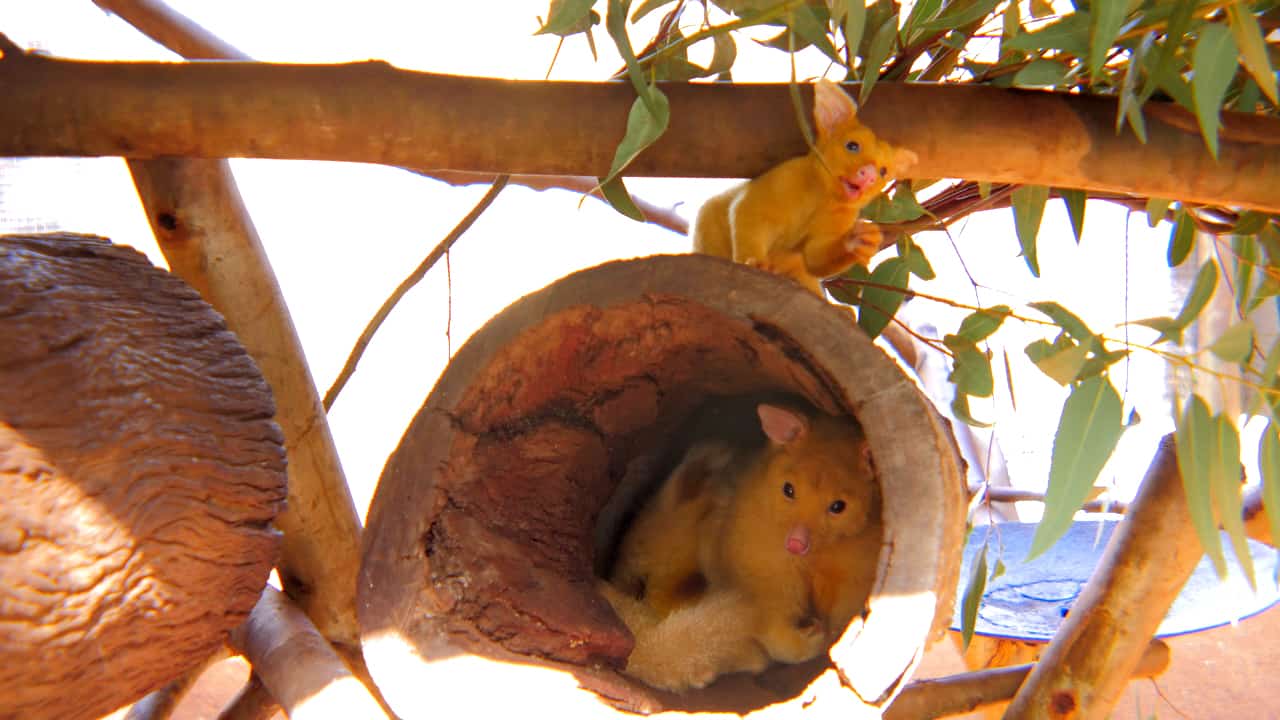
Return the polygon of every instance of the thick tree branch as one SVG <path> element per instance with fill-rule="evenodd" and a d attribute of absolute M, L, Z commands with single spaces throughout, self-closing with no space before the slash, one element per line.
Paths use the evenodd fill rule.
<path fill-rule="evenodd" d="M 961 714 L 1011 699 L 1033 668 L 1035 664 L 1022 664 L 1012 666 L 991 668 L 939 678 L 914 681 L 907 685 L 885 712 L 884 720 L 921 720 Z M 1161 675 L 1168 667 L 1170 660 L 1170 649 L 1166 643 L 1157 639 L 1150 642 L 1130 678 L 1152 678 Z"/>
<path fill-rule="evenodd" d="M 511 81 L 413 73 L 374 62 L 335 66 L 266 65 L 242 63 L 91 63 L 9 54 L 0 63 L 0 90 L 9 111 L 0 115 L 0 155 L 88 155 L 300 158 L 381 163 L 414 169 L 594 176 L 607 172 L 634 96 L 626 84 Z M 861 115 L 888 140 L 915 150 L 921 159 L 913 171 L 918 177 L 961 177 L 992 182 L 1027 183 L 1235 205 L 1280 213 L 1280 119 L 1224 112 L 1220 160 L 1215 162 L 1180 110 L 1148 103 L 1148 143 L 1114 131 L 1115 101 L 1109 98 L 1009 90 L 983 86 L 880 83 Z M 676 84 L 665 86 L 672 109 L 670 130 L 630 166 L 629 175 L 747 177 L 804 150 L 785 85 Z"/>
<path fill-rule="evenodd" d="M 1133 504 L 1110 540 L 1097 568 L 1068 616 L 1009 707 L 1005 718 L 1102 718 L 1110 712 L 1164 616 L 1204 553 L 1192 526 L 1171 433 L 1163 439 Z"/>
<path fill-rule="evenodd" d="M 131 159 L 129 165 L 150 225 L 172 270 L 200 292 L 221 313 L 255 359 L 272 388 L 289 455 L 289 498 L 287 510 L 276 520 L 284 535 L 278 566 L 287 591 L 331 640 L 358 647 L 354 601 L 360 525 L 302 348 L 272 270 L 226 161 L 194 158 Z M 189 58 L 244 58 L 248 57 L 161 3 L 148 0 L 98 0 L 97 5 L 117 14 L 156 41 Z"/>

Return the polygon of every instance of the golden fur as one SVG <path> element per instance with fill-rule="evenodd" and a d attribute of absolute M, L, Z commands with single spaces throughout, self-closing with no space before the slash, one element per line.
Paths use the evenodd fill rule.
<path fill-rule="evenodd" d="M 880 544 L 878 497 L 865 439 L 853 421 L 819 414 L 811 418 L 792 407 L 762 403 L 756 408 L 766 441 L 762 448 L 734 448 L 719 440 L 695 443 L 669 478 L 636 517 L 621 544 L 613 572 L 602 590 L 637 639 L 626 671 L 653 686 L 679 691 L 703 686 L 725 673 L 762 670 L 771 662 L 799 663 L 821 654 L 863 609 L 877 567 Z"/>
<path fill-rule="evenodd" d="M 855 264 L 867 264 L 879 247 L 882 233 L 871 223 L 857 223 L 861 209 L 882 191 L 888 181 L 906 171 L 918 160 L 914 152 L 894 147 L 880 140 L 857 119 L 855 102 L 835 83 L 820 79 L 815 87 L 814 117 L 818 138 L 809 154 L 784 161 L 756 178 L 709 199 L 699 211 L 691 233 L 695 252 L 720 256 L 789 276 L 821 296 L 821 280 L 839 274 Z"/>

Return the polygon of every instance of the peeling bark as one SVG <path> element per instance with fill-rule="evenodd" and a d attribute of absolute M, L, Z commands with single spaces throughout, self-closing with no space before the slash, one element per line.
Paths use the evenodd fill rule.
<path fill-rule="evenodd" d="M 270 393 L 257 368 L 217 313 L 180 280 L 151 266 L 138 252 L 81 235 L 0 236 L 0 431 L 0 640 L 0 692 L 7 717 L 95 718 L 160 687 L 210 656 L 250 611 L 274 562 L 279 538 L 271 524 L 285 501 L 285 456 Z"/>

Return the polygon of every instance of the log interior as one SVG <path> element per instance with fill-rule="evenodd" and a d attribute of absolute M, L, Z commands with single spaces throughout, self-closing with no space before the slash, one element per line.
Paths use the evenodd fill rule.
<path fill-rule="evenodd" d="M 727 677 L 732 693 L 709 691 L 679 697 L 655 691 L 618 675 L 632 644 L 630 634 L 594 589 L 601 550 L 617 529 L 629 503 L 608 501 L 621 486 L 626 494 L 652 480 L 654 459 L 676 442 L 680 423 L 709 396 L 778 391 L 800 394 L 826 413 L 864 416 L 844 387 L 860 378 L 839 377 L 812 352 L 849 354 L 847 339 L 858 332 L 846 311 L 823 303 L 787 281 L 711 258 L 679 256 L 610 264 L 574 275 L 513 305 L 487 325 L 460 350 L 387 464 L 370 512 L 361 587 L 361 625 L 375 678 L 378 650 L 370 651 L 369 638 L 394 630 L 428 663 L 461 652 L 570 669 L 585 686 L 632 710 L 682 709 L 748 710 L 798 694 L 825 664 L 785 668 L 757 683 Z M 816 317 L 829 335 L 798 339 L 792 329 Z M 873 351 L 887 367 L 893 364 L 863 336 L 855 353 Z M 878 438 L 870 431 L 872 451 L 880 465 Z M 892 452 L 886 456 L 891 472 L 897 470 Z"/>

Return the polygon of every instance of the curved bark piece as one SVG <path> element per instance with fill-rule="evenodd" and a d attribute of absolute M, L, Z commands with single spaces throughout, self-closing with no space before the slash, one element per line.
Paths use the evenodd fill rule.
<path fill-rule="evenodd" d="M 1151 638 L 1204 553 L 1193 528 L 1179 472 L 1172 433 L 1163 438 L 1136 497 L 1107 546 L 1098 565 L 1072 609 L 1007 710 L 1005 718 L 1105 718 L 1127 684 Z"/>
<path fill-rule="evenodd" d="M 0 58 L 0 91 L 11 111 L 0 115 L 0 155 L 259 157 L 374 162 L 423 171 L 446 169 L 494 173 L 602 176 L 607 173 L 635 95 L 629 84 L 618 82 L 537 82 L 458 77 L 403 71 L 379 62 L 316 66 L 233 63 L 102 63 L 69 61 L 11 52 Z M 1179 108 L 1148 102 L 1147 143 L 1115 130 L 1116 99 L 956 84 L 881 83 L 859 116 L 885 140 L 918 153 L 911 177 L 947 177 L 1125 193 L 1280 212 L 1280 119 L 1224 111 L 1219 159 L 1210 156 L 1191 116 Z M 787 85 L 664 84 L 671 106 L 671 127 L 627 168 L 628 176 L 749 177 L 807 149 L 796 125 Z"/>
<path fill-rule="evenodd" d="M 0 236 L 0 436 L 0 642 L 0 692 L 6 712 L 18 717 L 95 718 L 158 688 L 209 657 L 252 609 L 274 561 L 279 539 L 271 524 L 285 500 L 285 458 L 270 392 L 255 365 L 218 315 L 178 278 L 152 267 L 140 253 L 82 235 Z"/>
<path fill-rule="evenodd" d="M 846 309 L 830 305 L 789 280 L 717 258 L 684 254 L 610 263 L 569 276 L 511 305 L 460 349 L 386 466 L 369 513 L 358 603 L 366 661 L 391 708 L 404 719 L 434 716 L 456 703 L 477 714 L 512 712 L 530 705 L 602 713 L 600 698 L 578 688 L 580 683 L 620 706 L 649 712 L 666 708 L 748 711 L 784 699 L 789 711 L 842 712 L 844 717 L 877 717 L 913 670 L 923 646 L 950 620 L 967 496 L 953 439 L 931 406 L 893 362 L 856 327 Z M 707 396 L 778 390 L 799 393 L 827 412 L 859 417 L 870 441 L 882 493 L 883 541 L 867 617 L 855 620 L 831 651 L 831 662 L 781 669 L 798 675 L 729 679 L 734 691 L 679 697 L 651 691 L 617 674 L 631 649 L 631 637 L 595 590 L 593 547 L 596 522 L 615 490 L 640 478 L 673 439 L 673 430 Z M 460 679 L 481 676 L 490 687 L 518 687 L 519 691 L 474 695 Z M 755 693 L 747 708 L 742 693 Z"/>

